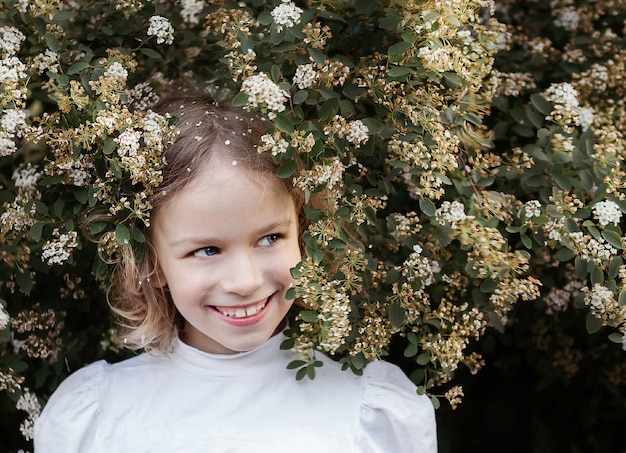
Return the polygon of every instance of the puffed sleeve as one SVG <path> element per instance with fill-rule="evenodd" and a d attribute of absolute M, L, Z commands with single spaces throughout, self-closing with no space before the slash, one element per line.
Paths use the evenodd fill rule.
<path fill-rule="evenodd" d="M 359 452 L 378 453 L 437 453 L 436 423 L 434 409 L 430 400 L 426 395 L 417 395 L 415 386 L 397 366 L 382 362 L 373 362 L 367 366 L 364 373 L 365 386 L 361 408 L 359 446 Z"/>
<path fill-rule="evenodd" d="M 68 377 L 52 395 L 35 424 L 34 444 L 36 453 L 68 453 L 93 452 L 97 451 L 95 439 L 101 414 L 100 396 L 104 370 L 108 364 L 102 360 L 79 370 Z"/>

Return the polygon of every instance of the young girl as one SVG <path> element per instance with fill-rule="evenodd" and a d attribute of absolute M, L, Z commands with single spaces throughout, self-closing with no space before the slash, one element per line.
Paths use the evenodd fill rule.
<path fill-rule="evenodd" d="M 293 281 L 289 270 L 301 260 L 300 239 L 302 198 L 287 180 L 278 179 L 270 153 L 257 153 L 256 145 L 267 125 L 237 109 L 220 107 L 198 96 L 181 91 L 163 102 L 160 112 L 179 116 L 179 137 L 165 152 L 164 182 L 151 201 L 153 207 L 145 257 L 138 263 L 128 250 L 118 267 L 113 285 L 113 309 L 125 331 L 125 345 L 148 352 L 113 365 L 100 360 L 68 377 L 51 397 L 35 427 L 35 453 L 190 452 L 436 452 L 435 412 L 427 396 L 418 396 L 414 386 L 396 366 L 378 361 L 367 366 L 362 377 L 341 370 L 337 363 L 318 353 L 324 363 L 313 380 L 298 380 L 286 366 L 293 358 L 291 352 L 279 350 L 286 315 L 293 302 L 284 296 Z"/>

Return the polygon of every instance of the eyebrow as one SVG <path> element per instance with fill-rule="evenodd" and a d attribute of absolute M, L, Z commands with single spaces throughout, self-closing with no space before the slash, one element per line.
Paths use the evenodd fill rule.
<path fill-rule="evenodd" d="M 295 220 L 291 218 L 287 218 L 274 222 L 270 223 L 256 230 L 254 234 L 260 237 L 267 234 L 270 234 L 276 230 L 282 230 L 290 227 Z M 209 236 L 203 236 L 201 237 L 187 237 L 170 242 L 170 246 L 174 247 L 182 245 L 198 245 L 209 244 L 218 240 Z"/>

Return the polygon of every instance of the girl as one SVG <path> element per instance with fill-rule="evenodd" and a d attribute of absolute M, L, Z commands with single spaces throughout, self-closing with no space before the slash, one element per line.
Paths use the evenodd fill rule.
<path fill-rule="evenodd" d="M 145 257 L 138 263 L 128 250 L 118 266 L 113 285 L 113 309 L 125 331 L 124 344 L 147 352 L 116 364 L 99 361 L 69 376 L 52 396 L 36 425 L 35 453 L 108 452 L 393 452 L 436 452 L 435 412 L 427 396 L 417 396 L 415 387 L 395 365 L 377 362 L 368 365 L 362 377 L 341 370 L 338 364 L 319 353 L 324 365 L 317 371 L 315 380 L 298 380 L 286 366 L 293 358 L 290 352 L 279 350 L 286 315 L 293 302 L 284 296 L 293 282 L 290 271 L 300 260 L 301 196 L 287 181 L 278 178 L 270 153 L 259 154 L 256 149 L 265 126 L 240 110 L 215 106 L 204 98 L 182 92 L 163 102 L 160 112 L 179 116 L 179 137 L 165 152 L 164 182 L 151 201 L 153 207 Z"/>

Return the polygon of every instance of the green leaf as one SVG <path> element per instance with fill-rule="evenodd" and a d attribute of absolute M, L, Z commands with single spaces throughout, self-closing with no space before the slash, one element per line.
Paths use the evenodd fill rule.
<path fill-rule="evenodd" d="M 398 303 L 394 303 L 390 306 L 389 313 L 389 317 L 390 321 L 394 327 L 399 328 L 403 325 L 405 318 L 405 311 Z"/>
<path fill-rule="evenodd" d="M 76 74 L 89 67 L 89 63 L 83 61 L 79 62 L 75 62 L 66 72 L 69 76 L 70 75 Z"/>
<path fill-rule="evenodd" d="M 279 178 L 287 178 L 294 174 L 297 170 L 297 163 L 293 160 L 289 160 L 283 164 L 278 168 L 277 173 L 276 173 Z"/>
<path fill-rule="evenodd" d="M 391 56 L 400 54 L 412 47 L 412 43 L 403 41 L 401 42 L 396 43 L 389 47 L 388 51 L 388 55 L 392 55 Z"/>
<path fill-rule="evenodd" d="M 278 114 L 274 120 L 274 123 L 277 129 L 285 133 L 289 134 L 293 133 L 294 129 L 292 121 L 289 117 L 283 114 Z"/>
<path fill-rule="evenodd" d="M 418 346 L 416 344 L 410 343 L 406 348 L 404 352 L 404 357 L 405 357 L 409 358 L 414 356 L 417 355 L 418 350 Z"/>
<path fill-rule="evenodd" d="M 414 73 L 414 70 L 410 68 L 397 66 L 393 66 L 395 67 L 390 68 L 387 74 L 389 78 L 398 79 L 402 79 L 408 76 L 413 73 Z"/>
<path fill-rule="evenodd" d="M 619 250 L 622 250 L 623 248 L 620 234 L 614 231 L 608 230 L 603 230 L 601 234 L 604 239 L 610 244 L 614 247 Z"/>
<path fill-rule="evenodd" d="M 309 96 L 309 92 L 306 90 L 300 90 L 295 93 L 295 94 L 292 99 L 294 104 L 296 105 L 301 104 L 307 100 Z"/>
<path fill-rule="evenodd" d="M 601 320 L 590 314 L 588 314 L 586 318 L 586 329 L 589 334 L 593 334 L 598 332 L 602 327 L 602 320 Z"/>
<path fill-rule="evenodd" d="M 424 353 L 422 353 L 417 357 L 416 361 L 418 364 L 423 366 L 431 362 L 431 358 L 428 354 Z"/>
<path fill-rule="evenodd" d="M 305 367 L 302 368 L 297 371 L 296 376 L 296 380 L 302 380 L 307 374 L 307 368 Z"/>
<path fill-rule="evenodd" d="M 267 26 L 271 25 L 274 21 L 273 17 L 270 12 L 266 11 L 262 11 L 259 15 L 257 19 L 260 25 Z"/>
<path fill-rule="evenodd" d="M 532 94 L 531 97 L 531 102 L 532 104 L 538 112 L 543 114 L 544 116 L 549 114 L 553 110 L 552 104 L 539 94 Z"/>
<path fill-rule="evenodd" d="M 119 244 L 123 245 L 129 243 L 131 239 L 131 234 L 130 230 L 127 226 L 122 224 L 118 224 L 117 226 L 116 224 L 115 235 L 117 240 Z"/>
<path fill-rule="evenodd" d="M 300 313 L 300 316 L 304 322 L 311 323 L 317 322 L 318 320 L 318 315 L 315 311 L 309 310 L 305 310 Z"/>
<path fill-rule="evenodd" d="M 162 58 L 161 54 L 153 49 L 143 47 L 138 50 L 145 55 L 150 58 L 157 59 L 162 59 Z"/>
<path fill-rule="evenodd" d="M 90 234 L 96 235 L 104 231 L 108 225 L 108 222 L 94 222 L 89 225 L 89 230 Z"/>
<path fill-rule="evenodd" d="M 41 239 L 43 228 L 43 222 L 36 222 L 30 229 L 29 234 L 32 240 L 38 243 Z"/>
<path fill-rule="evenodd" d="M 63 49 L 61 49 L 61 45 L 56 37 L 49 33 L 45 33 L 44 37 L 47 46 L 51 51 L 56 52 L 58 52 Z"/>
<path fill-rule="evenodd" d="M 432 201 L 429 199 L 423 197 L 419 199 L 419 204 L 421 211 L 425 214 L 430 217 L 434 216 L 436 211 L 436 207 Z"/>
<path fill-rule="evenodd" d="M 248 105 L 249 101 L 249 97 L 247 93 L 243 92 L 239 92 L 233 97 L 232 101 L 232 105 L 236 107 L 243 107 Z"/>
<path fill-rule="evenodd" d="M 302 360 L 294 360 L 287 365 L 287 369 L 294 369 L 302 367 L 306 365 L 307 363 L 306 361 Z"/>

